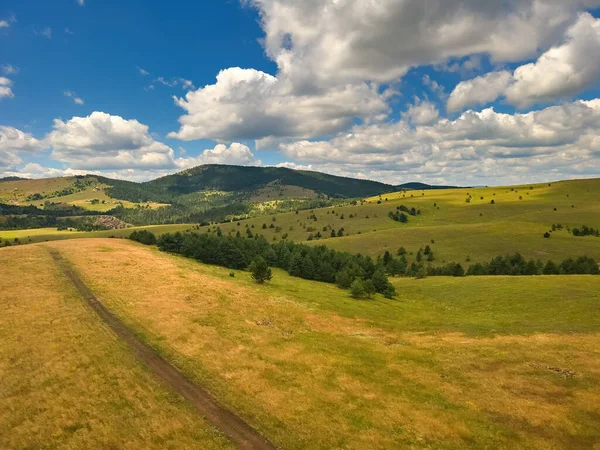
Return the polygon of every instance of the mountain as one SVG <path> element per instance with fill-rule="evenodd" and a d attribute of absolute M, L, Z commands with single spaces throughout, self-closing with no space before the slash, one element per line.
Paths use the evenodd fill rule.
<path fill-rule="evenodd" d="M 274 183 L 280 186 L 296 186 L 328 197 L 341 198 L 367 197 L 395 190 L 394 186 L 373 181 L 342 177 L 309 171 L 301 171 L 285 168 L 218 165 L 204 165 L 144 183 L 135 183 L 99 178 L 104 183 L 112 186 L 109 193 L 112 197 L 136 202 L 145 201 L 170 202 L 183 195 L 206 191 L 221 191 L 232 193 L 249 195 L 258 190 Z"/>

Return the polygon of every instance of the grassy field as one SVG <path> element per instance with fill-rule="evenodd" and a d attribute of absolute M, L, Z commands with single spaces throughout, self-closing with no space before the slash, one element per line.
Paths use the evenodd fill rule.
<path fill-rule="evenodd" d="M 71 262 L 102 301 L 144 339 L 280 447 L 293 449 L 466 448 L 595 448 L 600 442 L 600 277 L 501 277 L 452 279 L 394 280 L 400 294 L 397 300 L 356 301 L 334 286 L 301 280 L 276 271 L 272 284 L 256 286 L 247 273 L 235 272 L 236 278 L 229 277 L 231 271 L 168 255 L 126 240 L 87 240 L 52 242 L 33 246 L 0 249 L 3 261 L 19 261 L 18 252 L 29 252 L 29 265 L 16 270 L 7 278 L 19 280 L 19 272 L 37 273 L 36 268 L 49 264 L 40 247 L 55 247 Z M 23 333 L 32 331 L 28 320 L 12 325 Z M 11 409 L 11 415 L 26 415 L 26 404 Z M 27 367 L 17 367 L 25 378 Z M 48 285 L 30 280 L 33 286 Z"/>
<path fill-rule="evenodd" d="M 325 244 L 335 249 L 372 255 L 381 255 L 387 250 L 394 252 L 402 246 L 414 254 L 421 248 L 430 245 L 438 263 L 454 261 L 464 263 L 469 259 L 474 262 L 486 261 L 500 254 L 519 252 L 529 258 L 562 260 L 569 257 L 586 255 L 600 259 L 600 239 L 595 237 L 575 237 L 567 231 L 555 231 L 550 239 L 543 238 L 544 233 L 551 229 L 552 224 L 574 227 L 585 225 L 600 229 L 600 179 L 548 183 L 541 185 L 429 191 L 418 191 L 385 195 L 380 198 L 372 198 L 359 205 L 314 210 L 316 222 L 309 211 L 253 219 L 231 224 L 219 225 L 224 233 L 245 233 L 247 224 L 253 233 L 263 235 L 269 240 L 280 240 L 285 233 L 291 241 L 304 241 L 319 231 L 325 238 L 311 241 L 312 244 Z M 388 218 L 388 214 L 401 205 L 421 210 L 421 215 L 409 218 L 409 223 L 401 224 Z M 330 238 L 332 228 L 337 232 L 342 226 L 345 230 L 345 237 Z M 269 228 L 271 224 L 281 229 Z M 472 199 L 467 203 L 468 196 Z"/>
<path fill-rule="evenodd" d="M 1 249 L 0 254 L 0 371 L 0 449 L 45 449 L 58 448 L 81 449 L 127 449 L 204 448 L 208 449 L 231 448 L 229 444 L 223 439 L 179 397 L 155 380 L 96 318 L 84 305 L 73 287 L 54 264 L 47 250 L 39 245 Z"/>
<path fill-rule="evenodd" d="M 49 195 L 53 193 L 73 186 L 76 180 L 76 177 L 65 177 L 63 178 L 54 178 L 23 180 L 0 182 L 0 203 L 14 203 L 22 205 L 26 205 L 30 204 L 39 207 L 43 207 L 46 201 L 55 202 L 61 202 L 76 206 L 89 210 L 103 212 L 109 211 L 119 205 L 123 205 L 126 208 L 133 208 L 139 206 L 143 206 L 153 208 L 158 208 L 168 205 L 151 202 L 140 204 L 134 203 L 124 200 L 115 199 L 110 197 L 106 194 L 104 189 L 109 186 L 97 182 L 89 186 L 84 190 L 59 197 L 46 198 L 42 200 L 34 201 L 27 201 L 28 196 L 35 194 Z M 98 204 L 92 204 L 91 200 L 98 200 Z"/>
<path fill-rule="evenodd" d="M 23 243 L 30 243 L 43 242 L 57 240 L 91 238 L 128 237 L 133 231 L 145 229 L 150 231 L 159 236 L 165 233 L 172 233 L 187 230 L 196 225 L 190 224 L 176 224 L 174 225 L 158 225 L 138 227 L 134 227 L 122 229 L 87 232 L 71 231 L 59 231 L 55 228 L 47 228 L 20 230 L 0 231 L 0 240 L 14 241 L 15 237 Z"/>

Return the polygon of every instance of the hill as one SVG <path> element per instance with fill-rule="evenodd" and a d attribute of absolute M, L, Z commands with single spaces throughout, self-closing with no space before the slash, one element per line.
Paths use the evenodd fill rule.
<path fill-rule="evenodd" d="M 274 215 L 267 218 L 259 217 L 235 223 L 219 224 L 219 228 L 223 234 L 243 232 L 247 225 L 253 233 L 263 235 L 268 241 L 289 240 L 327 246 L 335 249 L 379 257 L 389 250 L 394 256 L 400 247 L 406 248 L 409 262 L 414 261 L 419 250 L 429 245 L 434 255 L 433 266 L 455 261 L 467 266 L 471 263 L 488 261 L 495 256 L 518 252 L 527 257 L 545 261 L 587 255 L 600 261 L 600 238 L 592 236 L 576 236 L 568 230 L 585 226 L 600 230 L 600 178 L 508 187 L 398 192 L 369 198 L 354 205 L 347 205 Z M 390 218 L 388 213 L 396 213 L 401 206 L 421 212 L 414 216 L 407 214 L 408 223 L 400 223 Z M 553 231 L 552 224 L 563 226 Z M 546 231 L 551 235 L 544 239 Z"/>
<path fill-rule="evenodd" d="M 108 213 L 123 221 L 136 225 L 221 221 L 229 217 L 247 217 L 294 210 L 335 205 L 348 198 L 362 198 L 402 189 L 418 187 L 429 190 L 431 186 L 412 183 L 398 187 L 374 181 L 335 176 L 311 171 L 299 171 L 285 168 L 214 165 L 205 165 L 147 182 L 139 183 L 93 175 L 29 180 L 11 179 L 0 184 L 0 203 L 23 206 L 32 205 L 42 208 L 49 202 L 75 206 L 100 213 Z"/>
<path fill-rule="evenodd" d="M 313 192 L 318 195 L 336 198 L 355 198 L 376 195 L 396 190 L 394 186 L 378 182 L 330 175 L 317 172 L 292 170 L 287 168 L 234 166 L 224 165 L 204 165 L 144 183 L 121 182 L 107 179 L 102 181 L 113 186 L 109 191 L 112 196 L 132 201 L 145 201 L 150 200 L 171 202 L 182 196 L 195 193 L 209 191 L 218 191 L 236 194 L 250 198 L 254 192 L 274 183 L 283 186 L 292 186 Z"/>
<path fill-rule="evenodd" d="M 258 430 L 279 448 L 302 449 L 331 448 L 427 448 L 446 449 L 469 448 L 592 448 L 600 437 L 597 406 L 600 401 L 598 278 L 586 276 L 395 279 L 399 298 L 357 301 L 335 286 L 291 277 L 277 269 L 271 282 L 262 286 L 251 281 L 249 273 L 201 264 L 123 240 L 98 239 L 56 242 L 0 249 L 0 308 L 2 312 L 0 366 L 4 368 L 0 409 L 5 412 L 0 423 L 0 448 L 231 448 L 230 444 L 166 384 L 161 382 L 105 326 L 51 259 L 49 249 L 62 255 L 104 306 L 192 382 L 205 387 L 220 402 Z"/>

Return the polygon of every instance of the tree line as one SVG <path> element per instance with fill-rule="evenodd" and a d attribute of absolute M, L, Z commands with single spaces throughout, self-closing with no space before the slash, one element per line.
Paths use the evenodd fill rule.
<path fill-rule="evenodd" d="M 270 266 L 285 270 L 292 276 L 310 280 L 333 283 L 344 289 L 352 289 L 353 296 L 360 298 L 370 298 L 375 292 L 380 293 L 389 298 L 395 297 L 395 290 L 387 278 L 384 266 L 368 256 L 337 251 L 324 246 L 313 246 L 283 241 L 273 244 L 268 242 L 261 236 L 246 237 L 236 236 L 236 237 L 194 232 L 165 233 L 156 240 L 158 248 L 163 251 L 182 255 L 209 264 L 219 265 L 233 269 L 244 270 L 261 258 Z M 140 231 L 134 237 L 139 241 L 150 244 L 153 240 L 148 231 Z"/>
<path fill-rule="evenodd" d="M 551 260 L 544 262 L 540 260 L 527 259 L 518 253 L 512 255 L 498 256 L 485 263 L 475 263 L 466 268 L 459 263 L 453 262 L 436 266 L 426 264 L 421 253 L 427 255 L 427 261 L 433 261 L 433 253 L 428 245 L 423 252 L 420 250 L 417 254 L 416 261 L 409 264 L 406 257 L 407 251 L 402 247 L 398 252 L 398 256 L 394 257 L 390 252 L 386 252 L 383 257 L 379 259 L 383 264 L 388 275 L 393 276 L 423 278 L 427 276 L 451 276 L 455 277 L 470 276 L 492 276 L 496 275 L 511 276 L 556 275 L 596 275 L 600 274 L 599 264 L 592 258 L 585 256 L 577 258 L 568 258 L 558 264 Z"/>

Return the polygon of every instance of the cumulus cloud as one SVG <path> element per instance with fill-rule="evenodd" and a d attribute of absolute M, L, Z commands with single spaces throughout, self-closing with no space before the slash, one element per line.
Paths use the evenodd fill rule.
<path fill-rule="evenodd" d="M 255 159 L 255 157 L 248 146 L 240 143 L 233 142 L 230 146 L 219 144 L 212 149 L 204 150 L 198 157 L 182 158 L 177 159 L 176 163 L 181 168 L 188 168 L 200 165 L 209 164 L 245 165 L 260 165 L 261 161 Z"/>
<path fill-rule="evenodd" d="M 466 107 L 484 105 L 494 101 L 503 94 L 512 81 L 512 74 L 508 71 L 502 71 L 498 72 L 492 72 L 458 84 L 451 94 L 448 100 L 447 107 L 448 111 L 453 112 L 464 110 Z"/>
<path fill-rule="evenodd" d="M 218 73 L 216 83 L 190 92 L 183 98 L 176 98 L 176 103 L 187 112 L 180 118 L 181 128 L 168 136 L 184 140 L 208 138 L 225 141 L 248 139 L 257 139 L 260 145 L 279 139 L 311 139 L 333 135 L 359 121 L 371 123 L 385 119 L 390 110 L 387 104 L 395 91 L 382 92 L 379 85 L 396 82 L 413 67 L 435 64 L 463 73 L 481 68 L 481 55 L 487 55 L 492 62 L 514 62 L 538 56 L 540 48 L 547 48 L 559 40 L 566 30 L 575 23 L 584 8 L 600 5 L 600 0 L 574 0 L 567 2 L 540 0 L 524 0 L 505 2 L 484 2 L 471 0 L 374 0 L 245 0 L 260 11 L 266 54 L 277 64 L 278 72 L 272 75 L 252 69 L 229 68 Z M 483 96 L 472 86 L 464 99 L 453 98 L 452 107 L 458 108 Z M 443 87 L 429 79 L 430 89 L 443 99 Z M 176 82 L 158 78 L 157 82 L 170 85 Z M 448 59 L 459 62 L 448 65 Z"/>
<path fill-rule="evenodd" d="M 278 65 L 280 70 L 299 84 L 312 83 L 316 77 L 320 83 L 343 83 L 367 80 L 386 82 L 395 80 L 402 76 L 412 67 L 443 62 L 449 58 L 458 58 L 487 53 L 494 62 L 519 61 L 536 56 L 539 48 L 543 48 L 554 42 L 575 19 L 578 12 L 583 8 L 600 4 L 593 0 L 550 1 L 546 0 L 524 0 L 505 2 L 485 2 L 473 0 L 377 0 L 367 2 L 363 0 L 250 0 L 260 11 L 265 32 L 265 46 L 267 53 Z"/>
<path fill-rule="evenodd" d="M 506 97 L 509 102 L 520 107 L 527 107 L 536 103 L 551 101 L 559 97 L 569 97 L 577 94 L 599 82 L 600 78 L 600 20 L 586 13 L 581 15 L 577 23 L 568 31 L 566 41 L 563 45 L 552 48 L 546 52 L 534 63 L 523 65 L 514 71 L 514 83 L 506 90 Z"/>
<path fill-rule="evenodd" d="M 493 72 L 461 83 L 456 87 L 448 100 L 448 111 L 458 111 L 470 106 L 486 104 L 504 96 L 509 103 L 521 108 L 526 108 L 537 103 L 546 103 L 562 97 L 572 97 L 597 84 L 600 79 L 600 19 L 596 19 L 588 13 L 580 14 L 578 21 L 567 32 L 562 44 L 551 48 L 540 56 L 536 62 L 520 66 L 512 73 L 508 71 Z"/>
<path fill-rule="evenodd" d="M 30 153 L 47 148 L 44 143 L 34 138 L 31 134 L 25 133 L 15 128 L 6 126 L 0 126 L 0 169 L 4 171 L 13 168 L 22 161 L 18 154 Z"/>
<path fill-rule="evenodd" d="M 86 117 L 75 117 L 65 122 L 59 119 L 54 120 L 54 130 L 47 136 L 46 140 L 52 147 L 52 158 L 70 164 L 73 169 L 102 170 L 127 168 L 150 169 L 164 169 L 176 167 L 174 160 L 174 151 L 168 146 L 153 139 L 150 134 L 148 126 L 142 124 L 136 120 L 127 120 L 119 116 L 110 115 L 102 112 L 94 112 Z"/>
<path fill-rule="evenodd" d="M 181 125 L 180 131 L 171 133 L 169 137 L 185 140 L 208 138 L 226 141 L 249 139 L 262 139 L 268 137 L 295 137 L 308 138 L 322 136 L 337 132 L 351 125 L 355 117 L 365 120 L 385 117 L 388 109 L 384 96 L 378 92 L 376 87 L 365 84 L 353 85 L 346 85 L 316 93 L 297 93 L 287 81 L 253 69 L 230 68 L 222 71 L 218 74 L 216 83 L 190 92 L 183 98 L 175 98 L 177 105 L 186 110 L 187 114 L 179 118 Z"/>
<path fill-rule="evenodd" d="M 4 98 L 14 98 L 15 96 L 11 88 L 12 84 L 13 84 L 11 80 L 7 78 L 3 77 L 0 77 L 0 101 Z"/>
<path fill-rule="evenodd" d="M 404 116 L 410 123 L 417 125 L 427 125 L 436 121 L 439 117 L 439 112 L 434 104 L 428 101 L 423 101 L 416 97 L 415 103 L 409 106 Z"/>
<path fill-rule="evenodd" d="M 587 170 L 600 170 L 600 161 L 596 150 L 600 135 L 600 99 L 591 101 L 581 101 L 523 114 L 501 114 L 490 108 L 481 112 L 467 111 L 455 120 L 442 119 L 433 125 L 412 127 L 404 120 L 399 122 L 356 126 L 348 133 L 342 133 L 330 141 L 303 141 L 281 144 L 279 149 L 293 160 L 320 168 L 334 165 L 348 172 L 377 174 L 379 180 L 400 176 L 417 179 L 428 177 L 458 184 L 490 184 L 495 181 L 535 175 L 565 177 Z"/>

